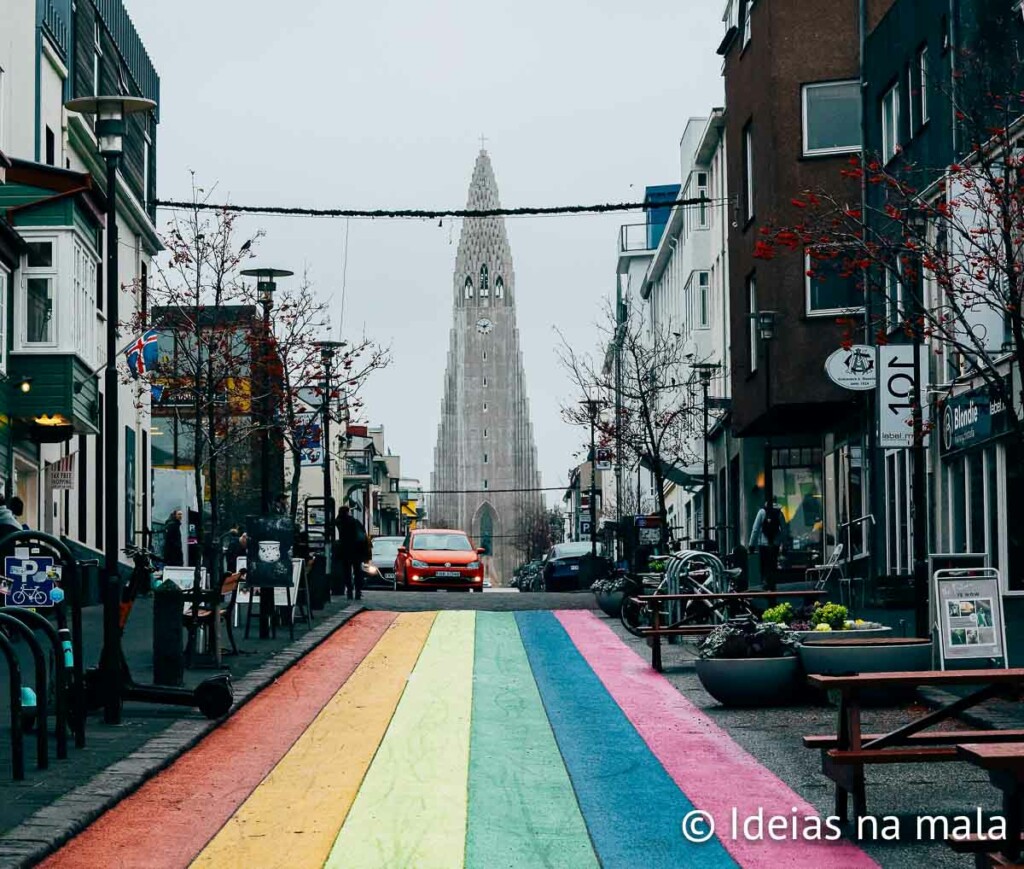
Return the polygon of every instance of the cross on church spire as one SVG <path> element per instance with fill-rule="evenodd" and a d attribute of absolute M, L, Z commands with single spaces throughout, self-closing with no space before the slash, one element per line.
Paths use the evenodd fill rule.
<path fill-rule="evenodd" d="M 486 150 L 486 145 L 487 137 L 481 133 L 480 139 L 481 147 L 481 151 Z"/>

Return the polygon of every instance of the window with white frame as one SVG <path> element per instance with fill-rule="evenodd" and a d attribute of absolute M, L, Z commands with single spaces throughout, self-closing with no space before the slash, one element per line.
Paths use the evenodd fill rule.
<path fill-rule="evenodd" d="M 750 372 L 756 371 L 758 366 L 758 351 L 759 347 L 757 318 L 758 314 L 758 304 L 755 274 L 750 274 L 747 279 L 749 311 L 749 350 Z"/>
<path fill-rule="evenodd" d="M 56 341 L 54 313 L 55 286 L 57 278 L 57 245 L 55 239 L 28 240 L 22 273 L 22 279 L 24 291 L 20 329 L 21 342 L 27 345 L 53 345 Z"/>
<path fill-rule="evenodd" d="M 859 274 L 853 268 L 841 252 L 821 248 L 805 252 L 806 311 L 809 316 L 831 315 L 863 309 L 863 296 Z"/>
<path fill-rule="evenodd" d="M 696 194 L 698 198 L 702 200 L 698 206 L 698 214 L 697 227 L 701 229 L 707 229 L 709 225 L 709 213 L 707 201 L 709 194 L 708 172 L 696 172 L 697 184 Z"/>
<path fill-rule="evenodd" d="M 742 45 L 744 48 L 749 44 L 751 37 L 751 23 L 750 21 L 752 8 L 754 0 L 741 0 L 740 15 L 742 16 L 743 38 Z"/>
<path fill-rule="evenodd" d="M 881 99 L 882 157 L 886 163 L 895 157 L 899 150 L 900 100 L 900 91 L 899 84 L 895 83 L 885 94 Z"/>
<path fill-rule="evenodd" d="M 93 95 L 98 97 L 100 90 L 100 66 L 102 54 L 100 22 L 97 20 L 94 24 L 94 44 L 93 67 Z"/>
<path fill-rule="evenodd" d="M 95 363 L 94 355 L 96 346 L 95 288 L 94 280 L 95 258 L 80 240 L 76 238 L 73 247 L 74 267 L 73 276 L 74 308 L 73 338 L 76 351 L 91 365 Z"/>
<path fill-rule="evenodd" d="M 908 94 L 908 141 L 913 139 L 917 127 L 915 111 L 917 107 L 915 104 L 915 93 L 916 89 L 915 85 L 916 69 L 916 64 L 908 63 L 906 69 L 906 83 Z"/>
<path fill-rule="evenodd" d="M 917 60 L 919 87 L 920 121 L 922 125 L 929 120 L 928 95 L 928 50 L 926 45 L 919 50 Z"/>
<path fill-rule="evenodd" d="M 710 273 L 706 271 L 700 271 L 697 275 L 697 283 L 698 289 L 696 301 L 696 317 L 695 319 L 696 327 L 703 329 L 709 328 L 710 322 Z"/>
<path fill-rule="evenodd" d="M 861 90 L 859 81 L 841 81 L 810 84 L 802 86 L 803 138 L 803 154 L 810 155 L 844 153 L 858 150 L 861 146 Z"/>
<path fill-rule="evenodd" d="M 744 215 L 748 222 L 754 219 L 754 195 L 755 191 L 754 182 L 753 148 L 752 131 L 752 124 L 748 123 L 744 129 L 743 136 L 744 203 Z"/>

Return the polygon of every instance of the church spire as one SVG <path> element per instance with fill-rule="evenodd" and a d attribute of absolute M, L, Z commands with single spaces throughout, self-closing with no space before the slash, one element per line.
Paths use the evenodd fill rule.
<path fill-rule="evenodd" d="M 514 281 L 511 251 L 503 216 L 465 218 L 460 235 L 454 280 L 454 299 L 457 307 L 491 307 L 512 305 L 514 299 L 513 290 Z M 500 209 L 501 205 L 496 181 L 490 157 L 486 150 L 481 149 L 477 157 L 467 196 L 466 210 L 481 211 Z"/>

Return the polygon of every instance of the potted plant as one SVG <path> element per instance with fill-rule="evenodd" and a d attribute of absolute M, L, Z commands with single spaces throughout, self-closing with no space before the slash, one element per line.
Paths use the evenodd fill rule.
<path fill-rule="evenodd" d="M 792 699 L 799 692 L 801 675 L 799 660 L 796 656 L 796 643 L 789 631 L 777 623 L 752 622 L 722 625 L 700 643 L 696 671 L 702 685 L 716 700 L 727 706 L 758 706 L 779 705 Z"/>
<path fill-rule="evenodd" d="M 831 602 L 823 604 L 819 602 L 808 608 L 797 611 L 787 602 L 766 610 L 763 616 L 764 621 L 785 625 L 793 634 L 795 639 L 802 641 L 827 636 L 834 639 L 861 639 L 883 637 L 891 635 L 891 629 L 879 623 L 859 619 L 850 619 L 847 607 Z"/>
<path fill-rule="evenodd" d="M 596 601 L 600 609 L 611 618 L 619 618 L 623 601 L 626 595 L 635 584 L 627 575 L 621 574 L 597 580 L 590 587 L 594 593 Z"/>

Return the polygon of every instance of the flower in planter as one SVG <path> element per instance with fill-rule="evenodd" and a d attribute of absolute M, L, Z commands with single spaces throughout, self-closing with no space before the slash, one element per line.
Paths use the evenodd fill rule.
<path fill-rule="evenodd" d="M 784 602 L 776 606 L 766 609 L 762 615 L 762 621 L 766 623 L 772 623 L 789 625 L 794 619 L 796 615 L 792 605 L 788 602 Z"/>
<path fill-rule="evenodd" d="M 814 630 L 818 632 L 829 632 L 833 630 L 832 626 L 825 622 L 820 622 L 815 626 Z"/>
<path fill-rule="evenodd" d="M 821 624 L 825 624 L 834 630 L 842 630 L 847 620 L 848 610 L 844 605 L 832 603 L 828 603 L 815 607 L 810 616 L 809 622 L 816 629 Z"/>

